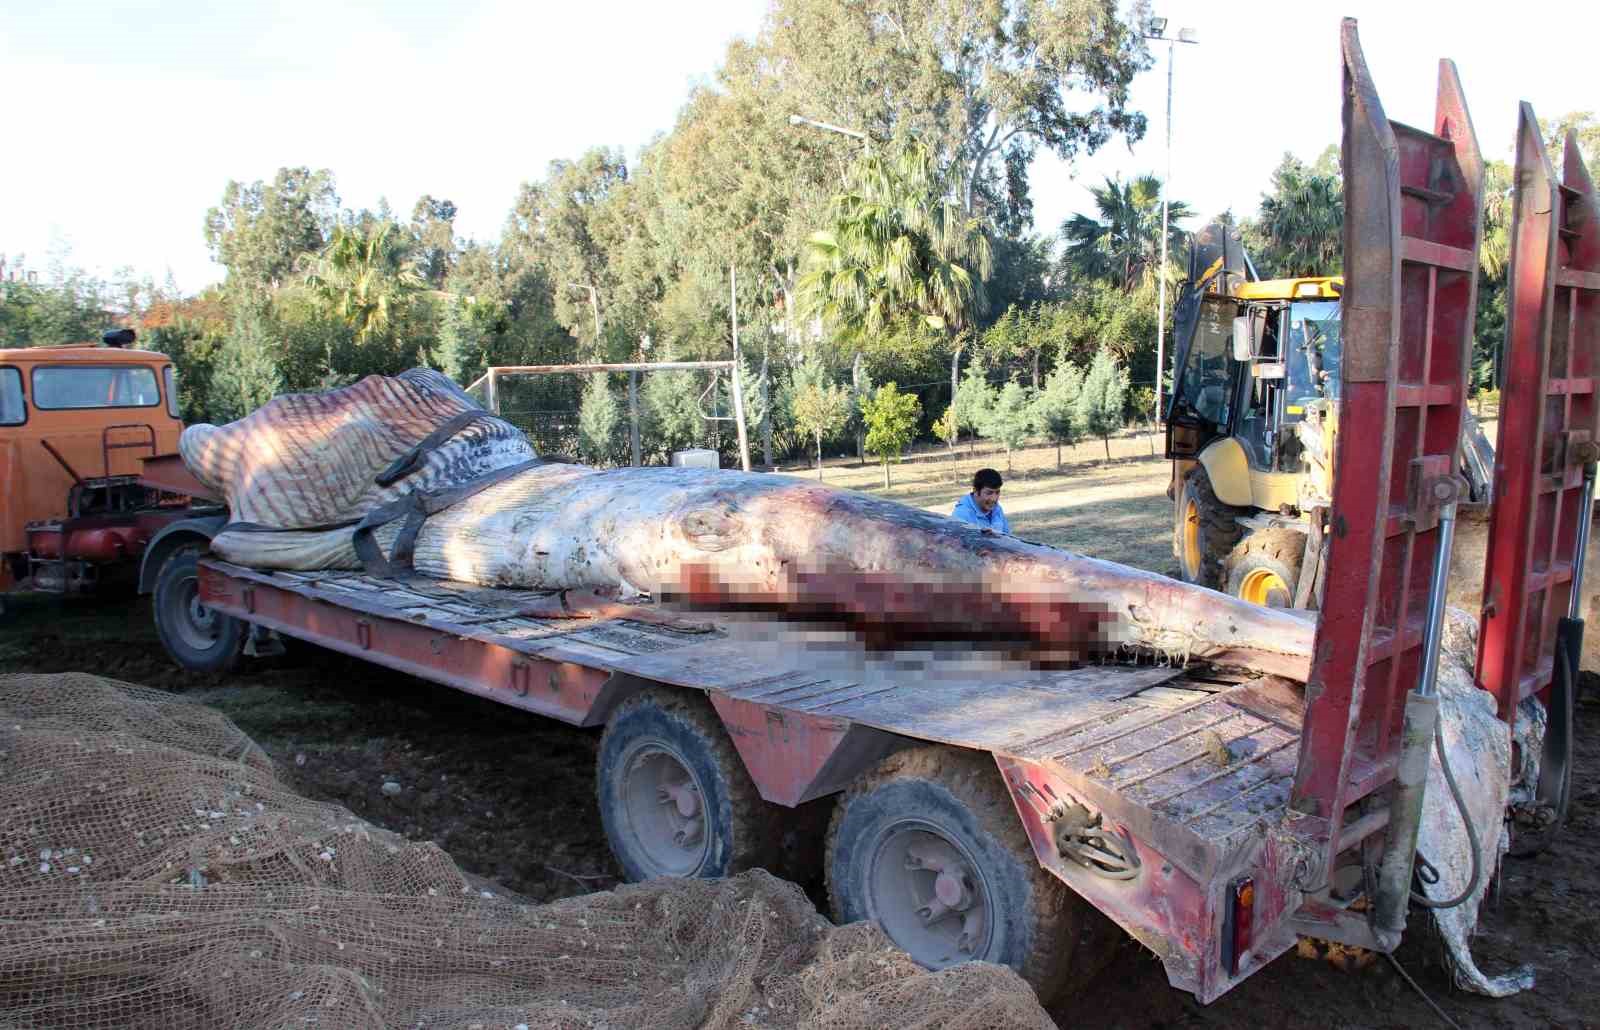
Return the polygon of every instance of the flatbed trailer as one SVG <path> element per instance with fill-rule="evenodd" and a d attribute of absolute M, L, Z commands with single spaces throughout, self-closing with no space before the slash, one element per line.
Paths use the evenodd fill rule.
<path fill-rule="evenodd" d="M 420 578 L 393 580 L 358 572 L 266 572 L 205 557 L 203 525 L 153 546 L 163 640 L 208 631 L 237 655 L 244 625 L 303 640 L 577 726 L 606 726 L 597 774 L 600 809 L 613 850 L 629 875 L 722 875 L 770 860 L 775 829 L 797 820 L 782 810 L 836 797 L 825 865 L 836 918 L 873 918 L 920 962 L 935 967 L 978 957 L 1013 965 L 1048 1000 L 1093 966 L 1098 910 L 1160 957 L 1171 983 L 1208 1003 L 1308 935 L 1386 951 L 1399 944 L 1421 797 L 1414 773 L 1433 740 L 1415 730 L 1438 651 L 1475 297 L 1484 169 L 1453 65 L 1441 61 L 1437 110 L 1431 131 L 1391 123 L 1383 113 L 1349 20 L 1343 26 L 1345 231 L 1344 382 L 1340 433 L 1322 576 L 1327 584 L 1307 683 L 1137 662 L 997 674 L 838 659 L 827 646 L 784 644 L 785 627 Z M 1600 221 L 1586 174 L 1567 202 L 1587 270 L 1563 280 L 1592 286 Z M 1587 349 L 1575 368 L 1600 369 L 1596 309 L 1572 301 L 1566 347 Z M 1556 648 L 1550 619 L 1518 625 L 1533 667 Z M 1539 461 L 1538 444 L 1502 431 L 1496 466 Z M 1585 533 L 1550 532 L 1570 571 Z M 181 663 L 215 669 L 212 651 L 172 649 Z M 1505 507 L 1502 533 L 1527 517 Z M 1559 461 L 1574 462 L 1594 455 L 1574 446 Z M 1556 275 L 1522 261 L 1522 275 Z"/>
<path fill-rule="evenodd" d="M 524 612 L 550 608 L 550 595 L 426 579 L 399 583 L 355 572 L 266 572 L 207 559 L 200 562 L 200 593 L 206 605 L 252 624 L 578 726 L 602 726 L 621 702 L 641 690 L 663 686 L 701 693 L 720 718 L 760 796 L 770 804 L 793 806 L 841 791 L 887 755 L 923 742 L 994 755 L 1031 839 L 1054 873 L 1163 957 L 1173 983 L 1208 999 L 1295 942 L 1292 932 L 1259 942 L 1232 975 L 1200 947 L 1203 938 L 1172 932 L 1206 925 L 1217 917 L 1205 888 L 1222 874 L 1275 865 L 1281 857 L 1261 830 L 1283 819 L 1297 762 L 1303 707 L 1294 684 L 1273 678 L 1220 679 L 1174 667 L 1118 665 L 925 682 L 908 675 L 820 671 L 814 650 L 752 642 L 726 621 L 663 620 L 653 609 L 588 618 L 544 618 Z M 1057 799 L 1084 800 L 1126 836 L 1103 856 L 1110 874 L 1062 857 L 1047 819 Z M 1148 872 L 1134 879 L 1114 878 L 1129 868 Z"/>

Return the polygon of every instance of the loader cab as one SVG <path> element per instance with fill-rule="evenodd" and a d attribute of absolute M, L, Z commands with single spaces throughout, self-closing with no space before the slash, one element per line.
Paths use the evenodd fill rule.
<path fill-rule="evenodd" d="M 1340 333 L 1339 277 L 1245 283 L 1232 295 L 1207 294 L 1195 298 L 1192 336 L 1180 341 L 1179 366 L 1167 412 L 1167 457 L 1193 460 L 1213 441 L 1230 437 L 1238 442 L 1250 469 L 1263 473 L 1300 473 L 1305 469 L 1295 425 L 1330 410 L 1339 401 Z"/>

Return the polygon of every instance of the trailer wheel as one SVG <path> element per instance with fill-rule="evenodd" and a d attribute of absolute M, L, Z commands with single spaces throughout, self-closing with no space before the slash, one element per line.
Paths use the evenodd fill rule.
<path fill-rule="evenodd" d="M 601 817 L 612 851 L 631 882 L 663 876 L 719 878 L 771 863 L 776 856 L 781 813 L 762 799 L 719 719 L 705 698 L 666 690 L 649 690 L 624 701 L 608 722 L 598 754 L 597 789 Z"/>
<path fill-rule="evenodd" d="M 833 919 L 840 924 L 870 919 L 922 966 L 937 969 L 976 959 L 1010 966 L 1032 985 L 1046 1005 L 1070 987 L 1075 973 L 1085 978 L 1100 967 L 1083 968 L 1078 947 L 1081 936 L 1110 944 L 1100 936 L 1098 914 L 1039 864 L 998 772 L 989 757 L 938 746 L 917 748 L 894 754 L 850 788 L 838 803 L 828 837 L 826 869 Z"/>
<path fill-rule="evenodd" d="M 1306 535 L 1298 529 L 1276 527 L 1252 532 L 1239 541 L 1227 558 L 1225 566 L 1227 577 L 1227 593 L 1249 602 L 1266 607 L 1283 608 L 1293 607 L 1306 545 Z"/>
<path fill-rule="evenodd" d="M 175 550 L 163 564 L 157 578 L 153 601 L 155 623 L 160 640 L 174 661 L 187 670 L 204 673 L 223 673 L 236 665 L 248 630 L 244 622 L 203 605 L 199 599 L 197 566 L 201 551 L 200 547 L 191 545 Z"/>
<path fill-rule="evenodd" d="M 1215 494 L 1204 466 L 1197 464 L 1185 479 L 1176 505 L 1174 531 L 1181 577 L 1184 581 L 1215 589 L 1221 589 L 1224 575 L 1223 563 L 1243 534 L 1243 528 L 1236 522 L 1236 516 L 1246 510 L 1225 504 Z"/>

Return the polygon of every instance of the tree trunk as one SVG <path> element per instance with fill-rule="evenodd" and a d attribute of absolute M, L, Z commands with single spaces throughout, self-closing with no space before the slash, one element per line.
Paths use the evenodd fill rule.
<path fill-rule="evenodd" d="M 1056 441 L 1057 449 L 1057 471 L 1060 472 L 1062 467 L 1062 461 L 1061 454 L 1062 450 L 1061 446 L 1061 442 L 1058 437 Z"/>
<path fill-rule="evenodd" d="M 958 335 L 952 342 L 951 386 L 952 390 L 951 405 L 955 404 L 959 383 L 959 365 L 961 353 L 963 346 Z"/>
<path fill-rule="evenodd" d="M 764 415 L 763 424 L 763 464 L 769 470 L 773 468 L 772 447 L 772 419 L 770 389 L 769 358 L 770 340 L 771 334 L 770 329 L 763 339 L 763 353 L 761 369 L 761 390 L 762 410 Z"/>
<path fill-rule="evenodd" d="M 1109 435 L 1103 436 L 1103 441 L 1105 448 L 1106 458 L 1109 462 L 1111 458 L 1109 447 Z"/>
<path fill-rule="evenodd" d="M 852 393 L 855 398 L 858 416 L 862 397 L 862 387 L 861 382 L 863 374 L 864 356 L 861 352 L 857 350 L 852 363 Z M 858 426 L 856 436 L 858 465 L 865 463 L 865 432 L 863 427 Z"/>
<path fill-rule="evenodd" d="M 1032 388 L 1036 393 L 1040 388 L 1040 363 L 1042 348 L 1036 348 L 1033 355 L 1032 370 Z"/>
<path fill-rule="evenodd" d="M 890 468 L 888 458 L 884 456 L 883 461 L 884 483 L 884 488 L 887 489 L 891 487 L 890 476 Z"/>
<path fill-rule="evenodd" d="M 823 478 L 822 453 L 822 436 L 820 432 L 816 434 L 817 459 L 816 466 L 817 477 L 820 482 Z"/>

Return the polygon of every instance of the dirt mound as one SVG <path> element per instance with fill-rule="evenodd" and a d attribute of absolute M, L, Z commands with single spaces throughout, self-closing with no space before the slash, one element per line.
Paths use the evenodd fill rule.
<path fill-rule="evenodd" d="M 662 880 L 536 907 L 472 881 L 436 846 L 412 842 L 363 822 L 339 806 L 306 800 L 286 788 L 261 750 L 221 714 L 166 694 L 84 674 L 0 676 L 0 942 L 0 1025 L 10 1027 L 254 1027 L 258 1026 L 697 1027 L 1051 1026 L 1026 984 L 1004 967 L 972 964 L 932 973 L 922 970 L 870 925 L 834 927 L 818 916 L 799 888 L 759 871 L 721 882 Z"/>

